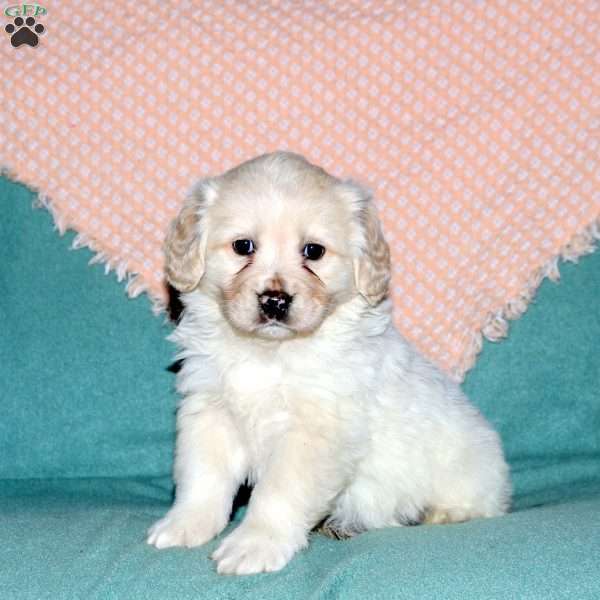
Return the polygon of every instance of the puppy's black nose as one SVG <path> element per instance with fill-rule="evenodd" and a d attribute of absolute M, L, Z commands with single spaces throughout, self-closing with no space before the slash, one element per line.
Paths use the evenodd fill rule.
<path fill-rule="evenodd" d="M 268 318 L 282 321 L 286 318 L 292 299 L 290 295 L 281 291 L 265 290 L 259 297 L 259 303 L 262 313 Z"/>

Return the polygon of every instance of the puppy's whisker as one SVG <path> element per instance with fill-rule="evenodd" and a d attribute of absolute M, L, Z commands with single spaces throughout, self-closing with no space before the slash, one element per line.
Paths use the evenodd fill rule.
<path fill-rule="evenodd" d="M 235 276 L 239 275 L 241 273 L 250 266 L 251 266 L 253 262 L 252 255 L 251 255 L 245 265 L 242 266 L 242 268 L 238 270 L 235 274 Z"/>
<path fill-rule="evenodd" d="M 311 269 L 306 265 L 304 263 L 303 268 L 307 271 L 308 271 L 311 275 L 315 277 L 322 286 L 325 287 L 325 284 L 317 274 Z"/>

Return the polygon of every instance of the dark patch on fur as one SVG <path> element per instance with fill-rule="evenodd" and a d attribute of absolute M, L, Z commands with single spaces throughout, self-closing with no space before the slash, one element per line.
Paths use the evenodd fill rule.
<path fill-rule="evenodd" d="M 180 297 L 180 292 L 173 287 L 172 285 L 167 283 L 168 300 L 167 307 L 167 313 L 170 319 L 174 323 L 178 323 L 180 319 L 183 312 L 184 307 Z"/>
<path fill-rule="evenodd" d="M 338 541 L 348 539 L 355 536 L 355 534 L 338 529 L 333 526 L 326 518 L 318 524 L 313 528 L 313 532 L 317 533 Z"/>
<path fill-rule="evenodd" d="M 183 365 L 184 360 L 183 359 L 179 359 L 179 360 L 174 361 L 166 370 L 174 374 L 178 374 L 180 371 Z"/>
<path fill-rule="evenodd" d="M 231 513 L 230 517 L 231 519 L 240 507 L 246 506 L 249 502 L 253 488 L 246 483 L 239 488 L 237 493 L 233 501 Z"/>

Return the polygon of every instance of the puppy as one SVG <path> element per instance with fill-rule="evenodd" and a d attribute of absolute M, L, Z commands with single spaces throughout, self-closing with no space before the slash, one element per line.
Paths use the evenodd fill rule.
<path fill-rule="evenodd" d="M 296 154 L 277 152 L 248 161 L 219 177 L 202 180 L 189 195 L 165 242 L 167 279 L 181 294 L 184 312 L 172 338 L 181 349 L 179 356 L 184 361 L 176 383 L 183 399 L 178 411 L 175 467 L 176 499 L 170 511 L 150 529 L 147 542 L 159 548 L 203 545 L 226 528 L 236 490 L 246 480 L 255 487 L 243 522 L 221 542 L 212 557 L 220 574 L 245 574 L 280 570 L 308 541 L 308 534 L 320 521 L 341 536 L 373 529 L 419 522 L 446 523 L 504 514 L 509 506 L 510 483 L 499 437 L 453 382 L 412 349 L 392 325 L 388 288 L 390 277 L 390 257 L 370 195 L 354 183 L 338 180 Z"/>

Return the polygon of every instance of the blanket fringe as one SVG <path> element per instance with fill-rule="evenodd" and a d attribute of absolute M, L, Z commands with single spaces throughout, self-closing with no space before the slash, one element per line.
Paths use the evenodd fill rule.
<path fill-rule="evenodd" d="M 94 253 L 88 264 L 104 264 L 104 273 L 108 274 L 114 272 L 119 282 L 125 281 L 125 291 L 130 298 L 135 298 L 147 291 L 151 303 L 153 314 L 157 315 L 166 312 L 166 301 L 152 291 L 141 274 L 129 272 L 128 262 L 122 257 L 111 257 L 105 252 L 101 250 L 97 241 L 86 234 L 78 233 L 71 244 L 71 250 L 77 250 L 83 248 L 87 248 Z M 55 207 L 51 199 L 45 194 L 29 186 L 36 195 L 33 201 L 33 208 L 38 209 L 43 208 L 51 214 L 56 229 L 61 237 L 71 228 L 62 214 Z M 13 181 L 18 182 L 18 180 L 8 168 L 4 167 L 0 169 L 0 175 L 7 177 Z"/>
<path fill-rule="evenodd" d="M 597 243 L 600 239 L 600 216 L 580 233 L 575 234 L 571 240 L 561 249 L 557 255 L 549 260 L 533 273 L 524 289 L 515 297 L 508 301 L 503 308 L 488 315 L 481 330 L 473 333 L 467 350 L 460 364 L 453 370 L 452 374 L 456 380 L 462 381 L 466 373 L 474 364 L 477 356 L 482 349 L 484 337 L 490 341 L 495 342 L 504 338 L 508 335 L 509 327 L 509 321 L 517 319 L 526 311 L 529 304 L 533 299 L 542 281 L 546 278 L 556 282 L 560 279 L 559 260 L 576 263 L 580 257 L 594 252 Z"/>

